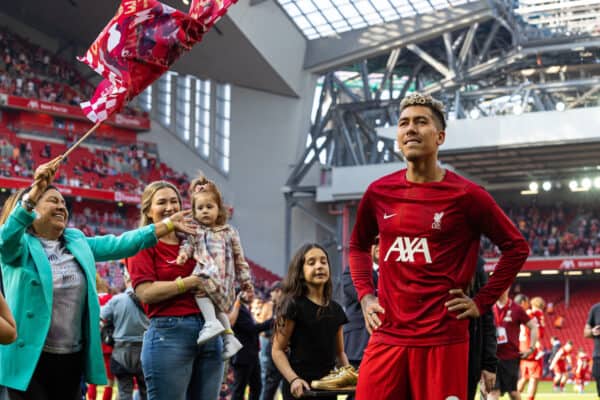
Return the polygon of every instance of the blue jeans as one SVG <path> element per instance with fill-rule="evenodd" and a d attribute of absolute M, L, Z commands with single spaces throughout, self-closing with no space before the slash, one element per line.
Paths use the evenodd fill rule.
<path fill-rule="evenodd" d="M 200 346 L 196 342 L 199 332 L 204 324 L 203 318 L 199 315 L 180 317 L 153 317 L 144 337 L 141 355 L 142 366 L 147 387 L 148 400 L 217 400 L 223 376 L 223 342 L 220 336 Z"/>

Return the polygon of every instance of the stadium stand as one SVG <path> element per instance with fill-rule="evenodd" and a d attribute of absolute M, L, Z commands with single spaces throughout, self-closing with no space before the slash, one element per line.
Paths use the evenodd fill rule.
<path fill-rule="evenodd" d="M 600 232 L 600 214 L 598 209 L 581 205 L 565 203 L 553 206 L 537 206 L 533 205 L 521 207 L 506 207 L 505 211 L 528 241 L 531 249 L 531 255 L 536 256 L 591 255 L 600 255 L 600 241 L 598 240 Z M 485 258 L 497 258 L 500 254 L 499 250 L 493 246 L 487 238 L 482 239 L 482 251 Z"/>
<path fill-rule="evenodd" d="M 87 98 L 93 93 L 94 87 L 81 74 L 74 65 L 55 56 L 47 50 L 30 42 L 26 39 L 0 26 L 0 93 L 41 100 L 78 106 L 83 98 Z M 144 115 L 143 112 L 132 107 L 126 107 L 125 113 L 129 115 Z"/>

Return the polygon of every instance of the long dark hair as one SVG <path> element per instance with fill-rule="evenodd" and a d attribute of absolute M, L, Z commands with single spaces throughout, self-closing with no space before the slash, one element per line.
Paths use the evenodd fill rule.
<path fill-rule="evenodd" d="M 329 306 L 332 296 L 331 265 L 327 251 L 321 245 L 314 243 L 308 243 L 299 248 L 291 260 L 288 267 L 288 271 L 283 283 L 281 300 L 277 304 L 275 310 L 275 331 L 282 329 L 296 299 L 306 295 L 308 291 L 304 276 L 305 255 L 310 250 L 316 248 L 321 249 L 326 256 L 329 268 L 329 278 L 325 284 L 323 292 L 323 306 L 318 310 L 318 316 L 324 308 Z"/>

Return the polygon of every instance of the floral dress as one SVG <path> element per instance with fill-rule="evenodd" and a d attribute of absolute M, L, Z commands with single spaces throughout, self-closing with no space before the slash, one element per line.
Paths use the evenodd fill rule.
<path fill-rule="evenodd" d="M 227 224 L 221 226 L 213 227 L 199 226 L 195 235 L 189 235 L 182 244 L 180 252 L 194 258 L 197 263 L 192 274 L 199 276 L 204 281 L 204 291 L 218 309 L 223 312 L 229 312 L 235 299 L 235 280 L 243 285 L 251 282 L 250 269 L 244 257 L 238 231 L 231 226 Z"/>

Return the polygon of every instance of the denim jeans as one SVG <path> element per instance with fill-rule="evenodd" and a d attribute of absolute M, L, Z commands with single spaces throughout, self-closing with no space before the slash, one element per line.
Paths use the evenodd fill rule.
<path fill-rule="evenodd" d="M 205 320 L 199 315 L 180 317 L 153 317 L 150 322 L 150 326 L 144 335 L 141 357 L 143 371 L 146 383 L 148 400 L 217 400 L 223 376 L 223 363 L 222 359 L 223 343 L 220 336 L 207 342 L 199 347 L 196 342 L 199 332 L 203 326 Z"/>

